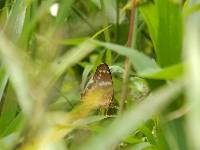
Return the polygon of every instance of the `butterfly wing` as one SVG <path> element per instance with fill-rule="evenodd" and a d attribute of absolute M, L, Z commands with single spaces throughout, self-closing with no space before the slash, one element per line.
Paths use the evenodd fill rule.
<path fill-rule="evenodd" d="M 107 64 L 103 63 L 98 66 L 95 73 L 92 78 L 89 82 L 81 96 L 81 99 L 84 100 L 88 98 L 89 97 L 93 96 L 94 93 L 98 93 L 97 96 L 98 101 L 100 102 L 99 105 L 107 107 L 112 102 L 113 96 L 113 86 L 112 77 L 111 73 Z"/>

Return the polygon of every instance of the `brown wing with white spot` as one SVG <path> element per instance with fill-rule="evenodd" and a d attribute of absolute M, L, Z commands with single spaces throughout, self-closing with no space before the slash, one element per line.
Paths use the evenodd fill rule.
<path fill-rule="evenodd" d="M 107 64 L 103 63 L 105 64 L 100 64 L 97 68 L 95 73 L 93 77 L 93 80 L 99 82 L 110 82 L 112 85 L 112 78 L 111 73 Z"/>
<path fill-rule="evenodd" d="M 81 98 L 82 100 L 84 96 L 91 92 L 95 92 L 93 91 L 96 90 L 103 89 L 104 93 L 102 93 L 102 104 L 103 106 L 107 106 L 112 102 L 113 96 L 113 86 L 112 77 L 111 73 L 107 64 L 103 63 L 97 67 L 97 68 L 95 73 L 90 81 L 86 87 L 85 91 L 82 93 Z"/>

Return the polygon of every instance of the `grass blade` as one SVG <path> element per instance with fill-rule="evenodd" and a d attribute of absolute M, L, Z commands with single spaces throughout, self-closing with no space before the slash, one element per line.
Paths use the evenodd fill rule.
<path fill-rule="evenodd" d="M 174 84 L 169 85 L 160 89 L 149 97 L 135 108 L 135 107 L 129 108 L 131 109 L 127 111 L 121 116 L 120 116 L 98 136 L 97 137 L 93 137 L 89 143 L 87 143 L 78 150 L 101 150 L 110 149 L 110 147 L 114 144 L 118 142 L 125 136 L 132 131 L 136 130 L 143 122 L 148 120 L 150 118 L 157 112 L 161 110 L 161 109 L 165 107 L 171 102 L 173 97 L 179 93 L 182 87 L 182 82 L 179 81 Z"/>

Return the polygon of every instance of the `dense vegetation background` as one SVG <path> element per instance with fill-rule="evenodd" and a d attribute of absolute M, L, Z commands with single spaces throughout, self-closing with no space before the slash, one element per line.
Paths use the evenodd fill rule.
<path fill-rule="evenodd" d="M 200 67 L 200 12 L 200 2 L 195 0 L 87 0 L 0 0 L 0 111 L 0 150 L 18 149 L 23 150 L 141 150 L 200 150 L 200 145 Z M 97 102 L 94 106 L 90 99 L 99 101 L 104 90 L 96 91 L 82 102 L 80 96 L 91 76 L 95 71 L 97 66 L 102 62 L 107 63 L 112 73 L 114 92 L 113 104 L 108 108 L 100 107 Z"/>

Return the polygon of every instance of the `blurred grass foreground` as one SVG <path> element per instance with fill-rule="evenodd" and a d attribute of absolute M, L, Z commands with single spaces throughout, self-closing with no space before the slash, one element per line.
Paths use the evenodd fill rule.
<path fill-rule="evenodd" d="M 200 150 L 200 40 L 200 1 L 196 0 L 64 0 L 0 0 L 0 136 L 0 150 Z M 105 63 L 109 65 L 112 74 L 113 86 L 109 89 L 103 89 L 95 90 L 83 98 L 81 94 L 91 82 L 91 78 L 100 63 Z M 114 90 L 113 103 L 106 107 L 102 107 L 100 102 L 112 87 Z"/>

